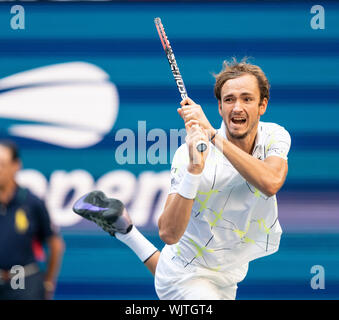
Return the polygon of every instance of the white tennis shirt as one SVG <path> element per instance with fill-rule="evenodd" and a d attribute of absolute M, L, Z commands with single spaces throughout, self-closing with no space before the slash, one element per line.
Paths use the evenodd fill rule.
<path fill-rule="evenodd" d="M 278 250 L 282 231 L 278 219 L 278 212 L 276 196 L 267 197 L 243 178 L 227 159 L 214 145 L 210 143 L 210 148 L 202 175 L 197 195 L 194 201 L 190 219 L 185 232 L 177 244 L 164 246 L 164 256 L 170 259 L 180 260 L 183 268 L 190 264 L 216 271 L 221 271 L 240 266 L 254 259 L 274 253 Z M 255 145 L 252 155 L 256 158 L 263 160 L 271 156 L 276 156 L 287 160 L 287 156 L 291 142 L 290 134 L 282 127 L 273 123 L 259 122 Z M 169 193 L 177 193 L 179 185 L 187 169 L 189 158 L 187 145 L 183 144 L 176 152 L 173 159 L 171 171 L 171 185 Z M 223 122 L 218 133 L 227 139 L 225 126 Z"/>

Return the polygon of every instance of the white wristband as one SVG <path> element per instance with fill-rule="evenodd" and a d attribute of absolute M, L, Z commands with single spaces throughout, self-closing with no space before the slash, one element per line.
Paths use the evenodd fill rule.
<path fill-rule="evenodd" d="M 202 173 L 197 175 L 189 173 L 190 172 L 186 171 L 185 175 L 179 186 L 178 193 L 183 197 L 189 199 L 194 199 L 196 196 L 200 183 L 200 179 L 202 175 Z"/>

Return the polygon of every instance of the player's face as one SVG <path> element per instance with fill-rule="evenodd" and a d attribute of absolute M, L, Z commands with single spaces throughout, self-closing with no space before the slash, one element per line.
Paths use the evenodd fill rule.
<path fill-rule="evenodd" d="M 16 172 L 18 171 L 20 166 L 18 161 L 13 161 L 12 156 L 10 149 L 4 146 L 0 145 L 0 188 L 1 188 L 5 187 L 8 183 L 14 179 L 15 177 Z"/>
<path fill-rule="evenodd" d="M 267 100 L 265 97 L 260 105 L 260 92 L 257 80 L 255 76 L 248 74 L 236 78 L 226 81 L 221 90 L 221 100 L 219 103 L 219 112 L 222 117 L 227 129 L 228 135 L 234 139 L 243 139 L 252 133 L 256 133 L 257 126 L 261 115 L 265 113 L 267 104 Z"/>

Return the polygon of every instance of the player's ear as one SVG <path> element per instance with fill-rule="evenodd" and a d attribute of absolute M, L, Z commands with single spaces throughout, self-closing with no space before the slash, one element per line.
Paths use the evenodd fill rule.
<path fill-rule="evenodd" d="M 267 107 L 268 102 L 267 98 L 264 98 L 259 106 L 259 115 L 261 116 L 265 114 Z"/>

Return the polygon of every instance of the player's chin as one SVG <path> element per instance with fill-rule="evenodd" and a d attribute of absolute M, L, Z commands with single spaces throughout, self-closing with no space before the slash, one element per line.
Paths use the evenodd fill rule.
<path fill-rule="evenodd" d="M 237 139 L 242 139 L 246 137 L 248 135 L 249 131 L 247 127 L 245 128 L 234 128 L 230 127 L 232 128 L 228 128 L 229 133 L 232 138 Z"/>
<path fill-rule="evenodd" d="M 234 139 L 243 139 L 248 135 L 248 131 L 244 132 L 230 132 L 230 136 Z"/>

